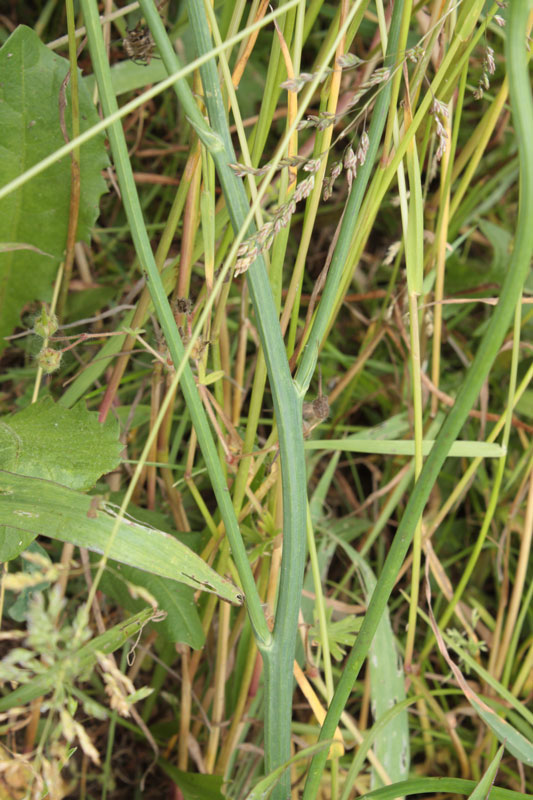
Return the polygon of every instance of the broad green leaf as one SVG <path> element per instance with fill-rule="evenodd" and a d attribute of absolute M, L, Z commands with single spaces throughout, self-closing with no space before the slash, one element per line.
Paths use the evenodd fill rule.
<path fill-rule="evenodd" d="M 0 562 L 7 562 L 17 557 L 20 553 L 25 551 L 35 538 L 36 534 L 30 531 L 25 531 L 7 526 L 0 527 Z"/>
<path fill-rule="evenodd" d="M 180 770 L 172 764 L 163 759 L 159 759 L 158 764 L 163 770 L 179 788 L 185 800 L 224 800 L 226 796 L 221 790 L 225 779 L 221 776 L 185 772 Z"/>
<path fill-rule="evenodd" d="M 96 652 L 109 654 L 120 648 L 127 640 L 131 636 L 137 635 L 144 625 L 150 620 L 154 613 L 151 608 L 146 608 L 139 613 L 120 623 L 80 648 L 75 655 L 71 653 L 65 656 L 61 662 L 56 663 L 45 672 L 37 676 L 0 699 L 0 712 L 4 712 L 13 707 L 26 705 L 35 698 L 48 693 L 56 684 L 60 667 L 65 681 L 73 681 L 96 663 Z"/>
<path fill-rule="evenodd" d="M 167 616 L 157 624 L 157 630 L 161 631 L 166 641 L 187 644 L 194 649 L 200 649 L 205 643 L 205 636 L 194 600 L 193 590 L 189 587 L 171 580 L 122 564 L 111 563 L 102 576 L 100 587 L 104 593 L 115 600 L 119 606 L 133 612 L 146 605 L 146 601 L 141 597 L 136 598 L 132 596 L 126 583 L 143 587 L 156 599 L 159 607 L 166 612 Z"/>
<path fill-rule="evenodd" d="M 47 536 L 101 553 L 106 552 L 116 521 L 115 508 L 96 497 L 91 497 L 49 481 L 0 471 L 0 525 Z M 221 577 L 197 555 L 171 535 L 128 519 L 122 519 L 109 549 L 109 558 L 217 595 L 230 602 L 240 605 L 243 601 L 241 592 L 228 580 Z"/>
<path fill-rule="evenodd" d="M 19 323 L 21 309 L 30 301 L 50 298 L 52 282 L 65 249 L 69 214 L 71 160 L 67 158 L 61 160 L 0 202 L 0 241 L 24 245 L 28 249 L 0 252 L 0 351 L 5 347 L 4 337 Z M 5 184 L 53 152 L 65 143 L 60 125 L 59 97 L 61 85 L 69 67 L 67 60 L 55 54 L 43 44 L 33 30 L 25 26 L 19 26 L 0 49 L 0 129 L 2 133 L 0 148 L 0 174 Z M 88 241 L 90 229 L 98 215 L 99 197 L 107 190 L 101 172 L 108 164 L 103 135 L 99 134 L 81 147 L 81 191 L 77 239 Z M 99 120 L 87 87 L 80 82 L 79 91 L 81 132 Z M 66 88 L 67 103 L 65 114 L 67 133 L 72 137 L 70 89 Z"/>
<path fill-rule="evenodd" d="M 396 705 L 405 701 L 405 675 L 393 632 L 387 607 L 375 632 L 369 654 L 369 661 L 371 692 L 371 708 L 374 719 L 378 721 Z M 406 708 L 399 713 L 383 728 L 379 728 L 375 738 L 374 748 L 376 755 L 393 781 L 401 780 L 409 774 L 410 754 L 408 717 Z M 366 598 L 370 598 L 376 586 L 376 577 L 366 562 L 354 548 L 342 539 L 330 532 L 330 536 L 341 545 L 347 554 L 355 563 L 362 577 Z M 380 781 L 373 769 L 372 776 L 373 783 Z"/>
<path fill-rule="evenodd" d="M 501 746 L 478 784 L 470 795 L 468 800 L 485 800 L 489 796 L 490 790 L 494 782 L 505 747 Z"/>
<path fill-rule="evenodd" d="M 347 800 L 351 796 L 355 780 L 361 771 L 368 753 L 375 739 L 389 724 L 395 717 L 420 699 L 421 695 L 416 695 L 405 699 L 384 713 L 373 725 L 370 729 L 366 731 L 361 742 L 357 748 L 357 752 L 351 764 L 344 780 L 344 785 L 342 794 L 339 800 Z"/>
<path fill-rule="evenodd" d="M 53 402 L 51 398 L 44 399 L 13 415 L 0 419 L 0 469 L 32 477 L 44 478 L 74 489 L 86 490 L 92 487 L 100 477 L 116 468 L 120 462 L 120 454 L 123 446 L 119 441 L 118 423 L 110 418 L 104 425 L 98 422 L 96 413 L 87 411 L 82 402 L 70 410 Z"/>
<path fill-rule="evenodd" d="M 48 397 L 13 415 L 0 419 L 0 469 L 32 477 L 46 478 L 74 489 L 89 489 L 101 475 L 111 471 L 119 464 L 122 446 L 118 439 L 118 424 L 110 417 L 104 425 L 98 423 L 96 413 L 87 411 L 83 402 L 71 410 L 55 404 Z M 24 551 L 36 535 L 30 531 L 17 530 L 8 527 L 0 529 L 0 561 L 9 561 Z"/>
<path fill-rule="evenodd" d="M 377 720 L 397 704 L 405 700 L 405 675 L 401 658 L 392 629 L 388 609 L 386 607 L 371 644 L 369 656 L 371 706 L 373 718 Z M 393 782 L 406 778 L 409 773 L 410 756 L 408 714 L 406 709 L 393 718 L 389 724 L 375 737 L 374 751 Z M 366 562 L 355 549 L 350 548 L 350 553 L 362 576 L 367 600 L 371 597 L 376 585 L 376 577 Z M 376 772 L 372 769 L 372 786 L 378 786 L 383 784 Z"/>

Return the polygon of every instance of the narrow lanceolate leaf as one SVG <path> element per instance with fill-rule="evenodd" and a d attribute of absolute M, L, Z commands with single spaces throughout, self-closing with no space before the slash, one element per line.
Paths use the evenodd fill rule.
<path fill-rule="evenodd" d="M 494 783 L 498 770 L 499 765 L 505 748 L 501 746 L 491 762 L 491 763 L 476 787 L 470 795 L 468 800 L 484 800 L 489 796 L 491 788 Z"/>
<path fill-rule="evenodd" d="M 191 550 L 169 534 L 128 519 L 122 520 L 110 545 L 111 535 L 116 522 L 115 508 L 96 497 L 91 497 L 52 482 L 0 471 L 0 525 L 5 525 L 14 530 L 26 531 L 73 543 L 99 553 L 107 552 L 112 559 L 217 595 L 235 604 L 242 604 L 242 595 L 231 582 L 221 577 Z"/>
<path fill-rule="evenodd" d="M 340 450 L 346 452 L 358 452 L 388 455 L 401 455 L 412 456 L 415 452 L 415 440 L 391 440 L 357 439 L 351 437 L 344 439 L 309 440 L 305 442 L 305 450 Z M 474 458 L 480 457 L 491 458 L 498 458 L 505 454 L 506 450 L 500 445 L 488 442 L 466 441 L 457 441 L 452 444 L 447 457 Z M 423 455 L 429 455 L 436 442 L 428 439 L 421 442 Z"/>
<path fill-rule="evenodd" d="M 476 786 L 476 781 L 456 778 L 437 778 L 417 777 L 374 790 L 363 795 L 359 800 L 393 800 L 400 796 L 407 796 L 417 794 L 428 794 L 433 793 L 437 795 L 452 794 L 470 795 Z M 490 800 L 530 800 L 532 795 L 503 788 L 492 786 L 490 793 Z"/>
<path fill-rule="evenodd" d="M 4 338 L 19 323 L 21 310 L 29 301 L 50 299 L 53 279 L 65 248 L 69 215 L 70 191 L 70 159 L 63 159 L 0 202 L 0 241 L 11 243 L 10 248 L 0 252 L 0 352 L 5 346 Z M 67 60 L 55 54 L 41 42 L 36 33 L 26 26 L 19 26 L 0 49 L 0 128 L 2 132 L 0 152 L 0 174 L 4 185 L 66 143 L 60 127 L 60 87 L 70 67 Z M 99 198 L 106 188 L 101 172 L 108 164 L 103 135 L 98 135 L 81 147 L 81 193 L 77 238 L 88 241 L 90 229 L 98 215 Z M 81 83 L 79 91 L 80 125 L 82 132 L 98 122 L 98 115 L 86 86 Z M 70 96 L 68 88 L 65 120 L 67 131 L 71 136 L 71 107 Z"/>
<path fill-rule="evenodd" d="M 492 709 L 488 709 L 479 703 L 474 699 L 468 698 L 472 705 L 476 710 L 479 715 L 491 729 L 499 741 L 502 742 L 505 749 L 517 759 L 528 766 L 533 768 L 533 743 L 524 736 L 515 728 L 495 713 Z"/>

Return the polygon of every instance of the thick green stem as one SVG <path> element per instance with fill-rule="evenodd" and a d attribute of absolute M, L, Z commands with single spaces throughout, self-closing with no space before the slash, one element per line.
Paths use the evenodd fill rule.
<path fill-rule="evenodd" d="M 247 273 L 250 296 L 253 304 L 271 386 L 279 438 L 283 493 L 283 554 L 272 644 L 258 641 L 265 666 L 265 764 L 267 773 L 290 758 L 290 734 L 292 711 L 292 665 L 295 651 L 299 609 L 305 559 L 306 487 L 301 408 L 302 399 L 292 380 L 264 259 L 259 256 Z M 187 83 L 181 80 L 175 84 L 176 92 L 198 134 L 211 152 L 235 233 L 241 229 L 249 212 L 249 205 L 244 187 L 228 164 L 236 161 L 215 62 L 210 60 L 201 69 L 205 100 L 211 127 L 207 134 L 203 117 L 199 120 L 195 103 Z M 178 62 L 152 0 L 141 0 L 142 10 L 169 73 L 179 69 Z M 208 53 L 212 47 L 207 19 L 200 3 L 192 1 L 187 4 L 189 16 L 199 54 Z M 277 787 L 277 796 L 284 800 L 289 791 L 288 774 Z"/>

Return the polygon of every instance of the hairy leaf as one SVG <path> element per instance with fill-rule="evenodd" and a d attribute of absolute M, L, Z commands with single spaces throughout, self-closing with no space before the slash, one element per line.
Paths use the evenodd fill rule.
<path fill-rule="evenodd" d="M 71 410 L 55 404 L 49 397 L 44 399 L 11 416 L 0 419 L 0 469 L 32 477 L 45 478 L 73 489 L 90 489 L 100 477 L 118 467 L 123 446 L 118 439 L 118 424 L 111 419 L 103 425 L 98 422 L 96 413 L 88 411 L 82 402 Z"/>

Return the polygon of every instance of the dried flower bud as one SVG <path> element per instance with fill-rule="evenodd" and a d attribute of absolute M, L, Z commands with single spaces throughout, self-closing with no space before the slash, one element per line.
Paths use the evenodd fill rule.
<path fill-rule="evenodd" d="M 346 170 L 350 170 L 357 167 L 357 161 L 356 156 L 351 146 L 349 146 L 345 152 L 344 156 L 343 165 Z"/>
<path fill-rule="evenodd" d="M 440 161 L 447 147 L 448 134 L 441 120 L 449 118 L 449 113 L 447 107 L 442 103 L 436 99 L 434 99 L 431 109 L 432 114 L 436 124 L 436 130 L 439 141 L 439 145 L 436 154 L 436 160 Z"/>
<path fill-rule="evenodd" d="M 365 92 L 361 90 L 357 90 L 349 101 L 346 108 L 348 110 L 356 106 L 359 101 L 363 96 Z"/>
<path fill-rule="evenodd" d="M 303 199 L 307 198 L 311 192 L 314 186 L 315 178 L 312 173 L 308 178 L 300 182 L 297 186 L 294 193 L 293 198 L 294 202 L 299 202 Z"/>
<path fill-rule="evenodd" d="M 248 172 L 246 166 L 238 163 L 230 163 L 229 165 L 232 170 L 233 170 L 237 177 L 244 177 Z"/>
<path fill-rule="evenodd" d="M 296 93 L 300 91 L 306 83 L 312 81 L 315 76 L 314 74 L 303 72 L 291 79 L 289 79 L 280 84 L 280 87 L 289 91 L 295 92 Z"/>
<path fill-rule="evenodd" d="M 316 418 L 322 421 L 329 417 L 330 409 L 329 403 L 327 397 L 323 395 L 319 395 L 312 403 L 313 412 Z"/>
<path fill-rule="evenodd" d="M 333 164 L 331 169 L 330 178 L 334 181 L 336 180 L 342 171 L 342 161 L 338 161 Z"/>
<path fill-rule="evenodd" d="M 375 70 L 373 74 L 370 76 L 369 80 L 365 83 L 365 87 L 369 88 L 380 83 L 385 81 L 389 79 L 390 75 L 390 69 L 386 68 L 380 68 Z"/>
<path fill-rule="evenodd" d="M 491 74 L 494 74 L 496 69 L 494 57 L 494 51 L 491 47 L 487 47 L 486 50 L 484 63 L 488 72 Z"/>
<path fill-rule="evenodd" d="M 311 159 L 306 162 L 303 167 L 303 170 L 310 173 L 315 173 L 319 170 L 321 163 L 321 158 Z"/>
<path fill-rule="evenodd" d="M 369 146 L 369 139 L 368 135 L 365 130 L 361 137 L 358 149 L 357 150 L 357 162 L 362 166 L 365 162 Z"/>
<path fill-rule="evenodd" d="M 317 130 L 321 131 L 325 130 L 336 122 L 336 116 L 334 113 L 323 111 L 320 115 L 317 125 Z"/>
<path fill-rule="evenodd" d="M 236 261 L 234 273 L 234 277 L 237 277 L 247 271 L 251 263 L 248 257 L 242 258 Z"/>
<path fill-rule="evenodd" d="M 37 360 L 38 364 L 45 374 L 50 374 L 58 369 L 60 365 L 62 354 L 62 352 L 50 347 L 45 347 L 38 353 Z"/>
<path fill-rule="evenodd" d="M 34 326 L 34 333 L 42 338 L 46 339 L 52 336 L 58 330 L 58 321 L 56 315 L 48 312 L 45 306 L 43 305 L 41 310 L 41 314 L 35 319 Z"/>

